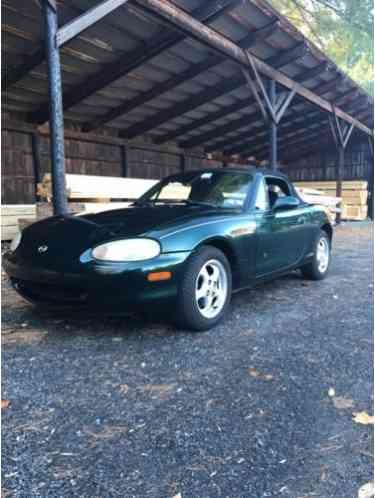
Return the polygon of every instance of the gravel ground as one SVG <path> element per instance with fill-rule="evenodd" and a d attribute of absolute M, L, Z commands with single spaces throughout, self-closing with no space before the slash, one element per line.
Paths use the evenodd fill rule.
<path fill-rule="evenodd" d="M 139 317 L 119 318 L 99 318 L 39 312 L 16 295 L 7 282 L 3 282 L 3 398 L 11 402 L 3 411 L 3 496 L 15 497 L 146 498 L 214 498 L 218 497 L 239 498 L 285 497 L 300 498 L 357 498 L 359 487 L 372 479 L 372 427 L 355 423 L 352 412 L 365 411 L 372 414 L 372 313 L 373 285 L 372 224 L 347 224 L 336 231 L 334 258 L 329 277 L 324 282 L 307 282 L 297 273 L 258 288 L 235 295 L 227 319 L 213 331 L 196 334 L 180 331 L 163 323 L 146 322 Z"/>

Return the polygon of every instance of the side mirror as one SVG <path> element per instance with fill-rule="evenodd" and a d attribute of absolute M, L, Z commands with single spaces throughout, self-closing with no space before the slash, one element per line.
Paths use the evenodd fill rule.
<path fill-rule="evenodd" d="M 273 207 L 273 211 L 276 211 L 293 209 L 299 206 L 300 204 L 299 200 L 295 197 L 291 196 L 284 196 L 286 197 L 281 197 L 277 199 Z"/>

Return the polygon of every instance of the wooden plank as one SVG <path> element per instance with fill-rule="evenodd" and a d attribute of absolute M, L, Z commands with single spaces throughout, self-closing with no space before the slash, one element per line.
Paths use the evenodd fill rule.
<path fill-rule="evenodd" d="M 318 195 L 314 193 L 308 193 L 305 189 L 297 188 L 297 190 L 301 198 L 306 202 L 312 204 L 323 205 L 327 207 L 335 207 L 341 203 L 341 197 L 329 196 L 322 194 L 319 191 Z"/>
<path fill-rule="evenodd" d="M 102 19 L 114 10 L 128 2 L 130 0 L 107 0 L 94 7 L 60 28 L 58 31 L 56 36 L 57 44 L 60 47 Z"/>
<path fill-rule="evenodd" d="M 363 221 L 367 218 L 368 210 L 367 206 L 346 206 L 344 205 L 342 209 L 341 218 L 342 219 L 346 220 Z"/>
<path fill-rule="evenodd" d="M 14 225 L 16 226 L 7 226 L 1 227 L 1 240 L 4 241 L 8 241 L 13 239 L 17 234 L 19 232 L 18 225 Z"/>
<path fill-rule="evenodd" d="M 135 178 L 107 177 L 103 176 L 69 174 L 66 177 L 66 183 L 67 195 L 69 199 L 137 199 L 153 186 L 158 181 Z M 46 174 L 43 179 L 42 188 L 39 193 L 46 198 L 52 198 L 52 189 L 51 174 Z"/>
<path fill-rule="evenodd" d="M 18 223 L 19 219 L 26 217 L 28 215 L 17 215 L 3 216 L 2 214 L 1 225 L 3 227 L 16 226 Z"/>
<path fill-rule="evenodd" d="M 368 195 L 368 191 L 361 190 L 359 191 L 350 190 L 348 191 L 345 190 L 342 192 L 342 196 L 344 204 L 349 205 L 355 205 L 362 206 L 367 205 Z"/>
<path fill-rule="evenodd" d="M 301 182 L 295 182 L 295 185 L 302 187 L 309 187 L 317 189 L 326 190 L 331 190 L 336 189 L 336 181 L 303 181 Z M 343 190 L 366 190 L 368 185 L 368 181 L 363 181 L 357 180 L 359 181 L 343 181 L 342 186 Z"/>
<path fill-rule="evenodd" d="M 2 217 L 7 216 L 16 216 L 14 215 L 21 216 L 36 215 L 36 205 L 34 204 L 28 204 L 12 205 L 8 204 L 7 206 L 6 204 L 1 206 L 1 215 Z"/>

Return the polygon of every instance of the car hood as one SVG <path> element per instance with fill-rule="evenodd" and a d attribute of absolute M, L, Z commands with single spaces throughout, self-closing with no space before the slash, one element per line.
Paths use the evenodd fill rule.
<path fill-rule="evenodd" d="M 102 242 L 112 239 L 123 237 L 134 237 L 151 233 L 167 233 L 178 226 L 203 217 L 213 217 L 234 211 L 208 207 L 184 206 L 157 206 L 153 207 L 138 207 L 123 209 L 119 209 L 92 214 L 71 216 L 56 216 L 42 220 L 28 227 L 23 231 L 22 242 L 17 251 L 19 256 L 35 264 L 53 268 L 64 267 L 68 261 L 77 261 L 81 254 L 88 249 Z"/>

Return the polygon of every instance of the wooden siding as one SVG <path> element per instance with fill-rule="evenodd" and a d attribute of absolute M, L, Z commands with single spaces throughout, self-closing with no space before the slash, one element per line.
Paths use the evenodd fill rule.
<path fill-rule="evenodd" d="M 9 204 L 27 204 L 35 202 L 35 183 L 34 166 L 32 150 L 32 133 L 27 131 L 18 131 L 2 129 L 2 202 Z M 66 173 L 111 176 L 123 176 L 121 146 L 116 144 L 94 143 L 90 141 L 71 139 L 65 139 Z M 157 179 L 180 171 L 180 156 L 176 153 L 157 151 L 148 149 L 147 145 L 129 147 L 127 153 L 127 176 L 132 177 Z M 39 173 L 41 179 L 45 173 L 50 172 L 49 138 L 40 134 L 39 139 L 40 169 Z M 204 165 L 219 166 L 222 164 L 215 161 L 203 161 L 198 157 L 187 157 L 185 161 L 185 170 L 198 168 Z"/>

